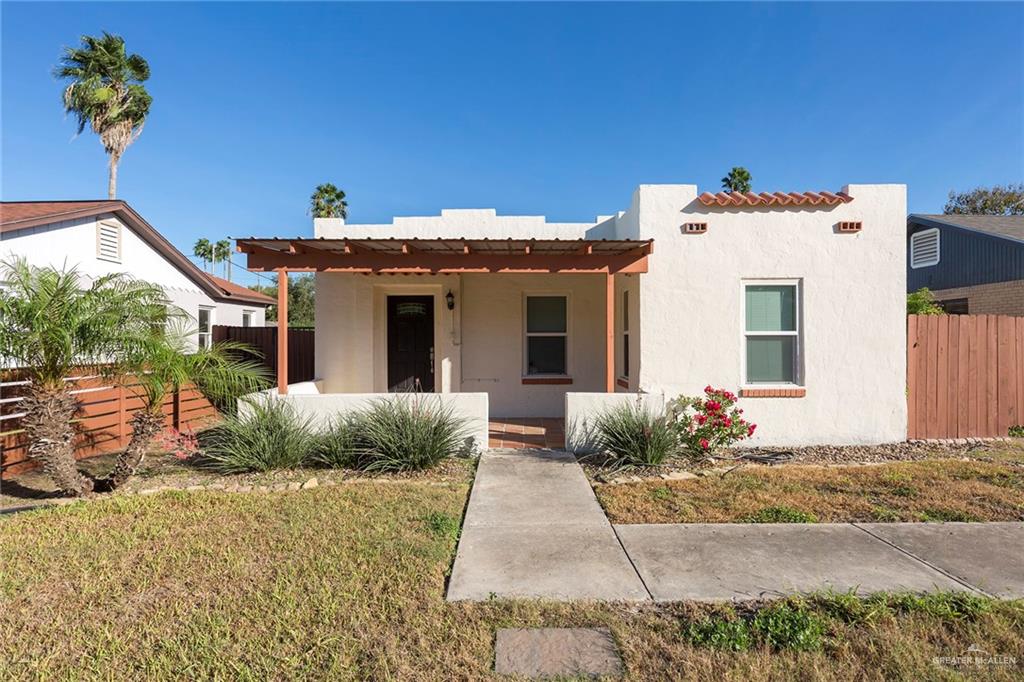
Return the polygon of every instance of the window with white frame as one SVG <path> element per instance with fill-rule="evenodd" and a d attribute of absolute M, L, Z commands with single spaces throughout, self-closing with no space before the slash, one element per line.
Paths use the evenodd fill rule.
<path fill-rule="evenodd" d="M 242 315 L 242 327 L 251 327 L 252 323 L 253 311 L 249 310 L 243 310 Z"/>
<path fill-rule="evenodd" d="M 744 282 L 744 383 L 749 384 L 799 384 L 801 351 L 800 343 L 799 283 L 795 281 Z"/>
<path fill-rule="evenodd" d="M 622 345 L 623 351 L 621 376 L 628 379 L 630 368 L 630 343 L 629 326 L 629 292 L 624 290 L 622 298 Z"/>
<path fill-rule="evenodd" d="M 916 232 L 911 235 L 910 254 L 910 264 L 913 269 L 937 265 L 940 260 L 940 231 L 936 228 Z"/>
<path fill-rule="evenodd" d="M 198 310 L 198 314 L 197 318 L 198 324 L 198 346 L 201 348 L 210 348 L 212 344 L 212 330 L 214 309 L 210 307 L 204 307 L 200 306 Z"/>
<path fill-rule="evenodd" d="M 568 371 L 568 300 L 566 296 L 558 295 L 526 296 L 525 355 L 525 375 L 566 375 Z"/>
<path fill-rule="evenodd" d="M 97 222 L 96 226 L 97 232 L 96 236 L 97 246 L 97 250 L 96 254 L 98 259 L 116 262 L 120 262 L 122 255 L 122 240 L 121 227 L 119 224 L 110 222 Z"/>

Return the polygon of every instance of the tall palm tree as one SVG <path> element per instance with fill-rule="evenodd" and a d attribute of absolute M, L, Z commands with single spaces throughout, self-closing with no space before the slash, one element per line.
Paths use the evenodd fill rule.
<path fill-rule="evenodd" d="M 726 176 L 722 178 L 722 186 L 728 192 L 751 192 L 751 174 L 743 167 L 733 167 Z"/>
<path fill-rule="evenodd" d="M 119 362 L 138 353 L 140 344 L 153 330 L 167 324 L 176 313 L 169 305 L 162 289 L 119 273 L 103 276 L 84 287 L 76 270 L 29 266 L 23 258 L 0 264 L 0 279 L 6 283 L 0 290 L 0 359 L 6 367 L 22 368 L 29 385 L 20 407 L 24 414 L 22 421 L 28 439 L 28 454 L 42 463 L 43 468 L 64 494 L 79 495 L 92 490 L 93 482 L 78 471 L 74 457 L 74 428 L 72 422 L 80 404 L 65 378 L 76 373 L 114 375 Z"/>
<path fill-rule="evenodd" d="M 317 186 L 310 199 L 310 213 L 315 218 L 347 218 L 347 204 L 345 192 L 329 182 Z"/>
<path fill-rule="evenodd" d="M 224 272 L 225 276 L 230 282 L 230 266 L 231 244 L 229 240 L 225 239 L 217 242 L 213 245 L 214 262 L 219 261 L 224 262 Z"/>
<path fill-rule="evenodd" d="M 201 238 L 195 242 L 193 249 L 193 255 L 199 259 L 203 262 L 204 271 L 208 268 L 208 263 L 212 260 L 214 255 L 213 246 L 207 238 Z"/>
<path fill-rule="evenodd" d="M 195 332 L 176 323 L 154 329 L 122 367 L 137 382 L 133 389 L 144 405 L 132 417 L 132 434 L 127 448 L 119 454 L 110 473 L 98 486 L 102 491 L 117 489 L 134 475 L 155 438 L 163 428 L 164 420 L 163 405 L 168 395 L 189 383 L 194 383 L 203 395 L 216 404 L 228 403 L 245 394 L 261 390 L 270 385 L 269 371 L 259 362 L 241 359 L 247 354 L 255 354 L 254 350 L 244 344 L 224 341 L 206 349 L 190 349 L 187 339 Z"/>
<path fill-rule="evenodd" d="M 127 54 L 123 38 L 104 32 L 100 37 L 82 36 L 80 48 L 66 48 L 60 64 L 55 72 L 56 77 L 69 81 L 63 92 L 64 111 L 77 117 L 79 135 L 88 126 L 98 135 L 109 158 L 108 195 L 111 200 L 116 197 L 118 164 L 127 147 L 139 137 L 153 100 L 142 83 L 150 77 L 149 63 L 137 54 Z"/>

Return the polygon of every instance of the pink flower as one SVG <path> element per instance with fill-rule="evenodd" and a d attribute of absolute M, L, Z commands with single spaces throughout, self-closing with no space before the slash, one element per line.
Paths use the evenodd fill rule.
<path fill-rule="evenodd" d="M 732 421 L 730 418 L 726 417 L 722 422 L 722 424 L 726 427 L 731 427 L 732 425 Z"/>
<path fill-rule="evenodd" d="M 702 414 L 698 414 L 695 418 L 698 423 L 698 424 L 703 425 L 707 420 L 707 416 Z"/>
<path fill-rule="evenodd" d="M 702 448 L 702 449 L 707 450 L 709 447 L 709 441 L 706 439 L 701 439 L 700 444 Z"/>
<path fill-rule="evenodd" d="M 709 400 L 706 404 L 706 408 L 711 412 L 718 412 L 721 408 L 721 403 L 713 400 Z"/>
<path fill-rule="evenodd" d="M 709 395 L 714 393 L 714 389 L 709 385 L 707 385 L 704 389 L 705 393 Z"/>
<path fill-rule="evenodd" d="M 748 428 L 747 435 L 749 437 L 753 435 L 757 425 L 755 424 L 750 424 Z"/>

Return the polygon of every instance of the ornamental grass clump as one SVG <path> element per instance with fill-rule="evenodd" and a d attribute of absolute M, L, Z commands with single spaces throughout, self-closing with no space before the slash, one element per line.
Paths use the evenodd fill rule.
<path fill-rule="evenodd" d="M 312 463 L 329 468 L 355 468 L 362 454 L 366 449 L 365 439 L 361 437 L 362 421 L 359 414 L 340 414 L 335 417 L 325 429 L 316 435 L 316 443 L 310 459 Z"/>
<path fill-rule="evenodd" d="M 385 472 L 397 472 L 426 469 L 435 465 L 442 459 L 459 454 L 467 449 L 467 420 L 454 414 L 451 408 L 419 397 L 408 398 L 396 397 L 377 401 L 357 416 L 359 436 L 364 446 L 357 456 L 355 466 L 366 471 Z"/>
<path fill-rule="evenodd" d="M 661 465 L 677 452 L 677 439 L 672 427 L 665 415 L 655 413 L 638 402 L 617 405 L 598 415 L 594 422 L 595 446 L 608 457 L 606 465 L 617 468 L 623 468 Z"/>
<path fill-rule="evenodd" d="M 704 396 L 698 397 L 679 396 L 668 405 L 669 422 L 673 425 L 680 444 L 687 452 L 696 457 L 710 456 L 720 449 L 730 446 L 753 435 L 757 426 L 742 418 L 743 410 L 735 407 L 737 396 L 727 390 L 714 388 L 709 385 L 705 387 Z"/>
<path fill-rule="evenodd" d="M 201 434 L 200 443 L 203 453 L 202 464 L 223 473 L 261 472 L 299 467 L 307 463 L 316 451 L 319 441 L 309 418 L 300 416 L 291 405 L 282 400 L 271 399 L 264 401 L 250 401 L 247 409 L 239 410 L 237 414 L 227 416 L 216 426 Z"/>

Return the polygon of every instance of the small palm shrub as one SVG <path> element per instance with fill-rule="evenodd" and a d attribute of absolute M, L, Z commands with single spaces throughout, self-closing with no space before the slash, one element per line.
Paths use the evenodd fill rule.
<path fill-rule="evenodd" d="M 222 473 L 260 472 L 298 467 L 306 463 L 316 450 L 319 440 L 308 418 L 299 416 L 290 404 L 282 400 L 250 401 L 250 409 L 233 415 L 226 415 L 223 422 L 201 434 L 200 443 L 204 454 L 202 463 Z"/>
<path fill-rule="evenodd" d="M 357 464 L 361 455 L 366 449 L 365 439 L 361 437 L 362 421 L 357 413 L 356 414 L 339 415 L 321 432 L 315 436 L 316 443 L 310 458 L 313 463 L 330 468 L 354 468 Z"/>
<path fill-rule="evenodd" d="M 639 402 L 619 404 L 598 415 L 594 421 L 595 441 L 597 448 L 609 457 L 608 465 L 615 467 L 654 466 L 661 465 L 677 451 L 676 435 L 666 417 L 646 409 Z"/>
<path fill-rule="evenodd" d="M 704 396 L 700 397 L 680 396 L 670 403 L 668 410 L 669 418 L 678 436 L 679 441 L 690 454 L 698 457 L 713 454 L 717 449 L 729 446 L 741 440 L 751 437 L 757 426 L 748 422 L 742 417 L 743 410 L 734 407 L 738 396 L 726 390 L 714 388 L 710 386 L 705 387 Z"/>
<path fill-rule="evenodd" d="M 397 472 L 430 468 L 444 458 L 458 454 L 466 449 L 467 421 L 453 414 L 451 408 L 417 398 L 409 399 L 397 398 L 377 401 L 357 416 L 359 435 L 365 447 L 358 454 L 355 466 L 366 471 Z"/>

